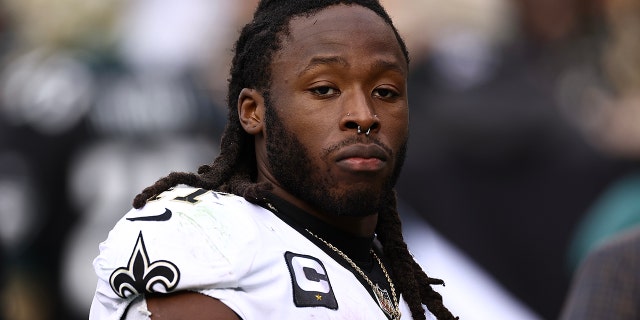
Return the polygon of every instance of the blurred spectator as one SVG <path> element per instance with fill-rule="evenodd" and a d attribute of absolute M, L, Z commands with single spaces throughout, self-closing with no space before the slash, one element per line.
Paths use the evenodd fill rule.
<path fill-rule="evenodd" d="M 2 5 L 3 15 L 8 20 L 2 20 L 2 89 L 0 93 L 0 208 L 0 244 L 5 254 L 2 259 L 3 271 L 2 293 L 0 303 L 1 317 L 11 320 L 34 319 L 53 319 L 56 308 L 57 267 L 55 263 L 59 249 L 58 245 L 66 230 L 68 214 L 61 214 L 59 220 L 52 212 L 66 212 L 64 200 L 64 173 L 62 169 L 76 137 L 72 135 L 61 134 L 54 137 L 48 136 L 28 125 L 22 120 L 35 115 L 42 109 L 36 108 L 25 110 L 23 118 L 10 111 L 13 107 L 8 98 L 8 93 L 5 89 L 7 69 L 6 63 L 12 60 L 16 53 L 14 50 L 21 37 L 16 27 L 19 23 L 10 3 L 5 1 Z M 22 90 L 33 90 L 40 83 L 30 83 Z"/>
<path fill-rule="evenodd" d="M 574 281 L 568 296 L 560 320 L 596 320 L 603 319 L 632 320 L 640 318 L 640 306 L 638 302 L 640 298 L 640 276 L 637 272 L 640 268 L 640 228 L 636 227 L 612 236 L 592 250 L 581 264 L 575 275 Z"/>
<path fill-rule="evenodd" d="M 556 0 L 522 0 L 493 6 L 500 12 L 511 12 L 513 16 L 497 17 L 496 26 L 515 26 L 510 34 L 497 27 L 470 27 L 454 19 L 429 34 L 440 33 L 438 38 L 431 38 L 423 57 L 416 57 L 409 89 L 412 113 L 409 153 L 399 185 L 399 195 L 426 218 L 431 225 L 467 253 L 510 291 L 545 318 L 557 318 L 570 278 L 564 270 L 565 255 L 572 228 L 593 199 L 611 181 L 627 170 L 627 164 L 600 152 L 586 141 L 568 110 L 582 101 L 568 99 L 567 73 L 593 63 L 597 56 L 592 48 L 597 47 L 598 11 L 594 1 Z M 487 15 L 493 19 L 476 17 L 475 21 L 493 21 L 494 16 L 481 10 L 464 10 L 470 6 L 458 6 L 462 1 L 439 5 L 468 14 Z"/>
<path fill-rule="evenodd" d="M 2 41 L 4 55 L 0 84 L 0 233 L 3 251 L 3 315 L 10 320 L 33 319 L 86 319 L 95 283 L 91 262 L 97 253 L 97 244 L 104 239 L 109 228 L 129 206 L 132 195 L 170 169 L 190 171 L 216 155 L 217 137 L 221 129 L 220 109 L 225 97 L 216 94 L 225 86 L 230 47 L 226 37 L 235 36 L 235 20 L 244 13 L 235 1 L 183 0 L 179 1 L 115 0 L 92 2 L 77 0 L 7 0 L 2 4 L 11 18 L 9 32 L 11 41 Z M 252 5 L 253 1 L 244 1 L 242 5 Z"/>
<path fill-rule="evenodd" d="M 572 271 L 593 249 L 617 234 L 627 229 L 640 225 L 640 148 L 640 58 L 640 42 L 636 40 L 640 27 L 640 2 L 633 0 L 614 0 L 605 2 L 605 17 L 606 33 L 600 61 L 597 65 L 600 77 L 595 81 L 584 83 L 574 91 L 586 102 L 584 108 L 574 111 L 582 115 L 578 123 L 588 139 L 593 145 L 616 158 L 625 159 L 633 164 L 631 171 L 610 184 L 607 188 L 593 203 L 576 228 L 569 252 L 569 265 Z"/>
<path fill-rule="evenodd" d="M 640 225 L 640 171 L 636 171 L 628 174 L 615 181 L 609 186 L 605 190 L 596 200 L 586 213 L 584 217 L 577 226 L 568 253 L 568 262 L 569 270 L 572 274 L 577 267 L 593 249 L 617 234 L 626 230 Z"/>

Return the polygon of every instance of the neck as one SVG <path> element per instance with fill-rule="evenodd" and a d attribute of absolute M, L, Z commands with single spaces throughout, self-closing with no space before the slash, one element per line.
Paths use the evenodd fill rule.
<path fill-rule="evenodd" d="M 273 188 L 272 193 L 277 196 L 328 224 L 347 233 L 362 237 L 370 237 L 374 235 L 378 217 L 378 213 L 365 216 L 340 216 L 330 213 L 323 212 L 303 201 L 286 192 L 279 188 Z"/>

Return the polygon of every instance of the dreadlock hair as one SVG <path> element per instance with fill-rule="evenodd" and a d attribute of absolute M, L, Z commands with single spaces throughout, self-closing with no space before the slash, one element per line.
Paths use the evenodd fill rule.
<path fill-rule="evenodd" d="M 327 7 L 339 4 L 360 5 L 373 11 L 391 26 L 407 62 L 409 58 L 406 46 L 393 24 L 390 17 L 377 0 L 261 0 L 251 21 L 243 28 L 235 45 L 228 87 L 228 121 L 221 139 L 220 153 L 211 164 L 199 166 L 197 173 L 174 172 L 160 179 L 153 185 L 144 189 L 133 201 L 134 208 L 142 208 L 147 200 L 177 185 L 182 184 L 194 187 L 237 194 L 254 203 L 262 201 L 263 195 L 273 187 L 267 183 L 256 183 L 257 167 L 253 140 L 253 136 L 246 133 L 241 126 L 237 109 L 239 93 L 244 88 L 253 88 L 267 95 L 271 80 L 271 61 L 273 56 L 281 47 L 281 38 L 288 33 L 289 23 L 292 18 L 300 16 L 310 16 Z M 402 235 L 400 218 L 396 206 L 396 195 L 394 190 L 383 196 L 384 209 L 379 212 L 379 220 L 376 227 L 376 233 L 384 248 L 384 255 L 390 263 L 392 273 L 396 275 L 395 279 L 397 291 L 402 294 L 410 309 L 413 318 L 417 320 L 426 319 L 423 304 L 440 320 L 456 319 L 443 304 L 441 295 L 432 289 L 431 285 L 444 285 L 444 281 L 428 277 L 409 252 Z"/>

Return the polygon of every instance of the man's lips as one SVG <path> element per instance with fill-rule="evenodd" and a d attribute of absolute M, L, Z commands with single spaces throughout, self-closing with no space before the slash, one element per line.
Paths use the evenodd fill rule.
<path fill-rule="evenodd" d="M 374 144 L 355 144 L 343 148 L 338 151 L 335 157 L 338 166 L 349 171 L 373 171 L 380 170 L 385 164 L 389 156 L 383 148 Z"/>

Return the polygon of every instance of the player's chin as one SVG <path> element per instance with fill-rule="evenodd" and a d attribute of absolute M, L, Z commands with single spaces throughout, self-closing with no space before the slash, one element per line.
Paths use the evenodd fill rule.
<path fill-rule="evenodd" d="M 349 190 L 365 190 L 369 189 L 374 191 L 377 189 L 381 189 L 389 180 L 389 178 L 392 173 L 390 166 L 379 170 L 352 170 L 354 171 L 338 170 L 337 172 L 333 172 L 334 176 L 334 181 L 339 181 L 340 187 Z"/>
<path fill-rule="evenodd" d="M 345 189 L 338 193 L 339 194 L 334 193 L 337 206 L 335 213 L 341 216 L 366 216 L 378 213 L 385 189 L 381 187 L 370 185 L 372 184 L 357 184 Z"/>
<path fill-rule="evenodd" d="M 361 197 L 365 197 L 371 194 L 378 194 L 383 191 L 385 183 L 376 179 L 352 179 L 348 180 L 342 180 L 337 188 L 333 190 L 345 197 L 354 196 Z"/>

